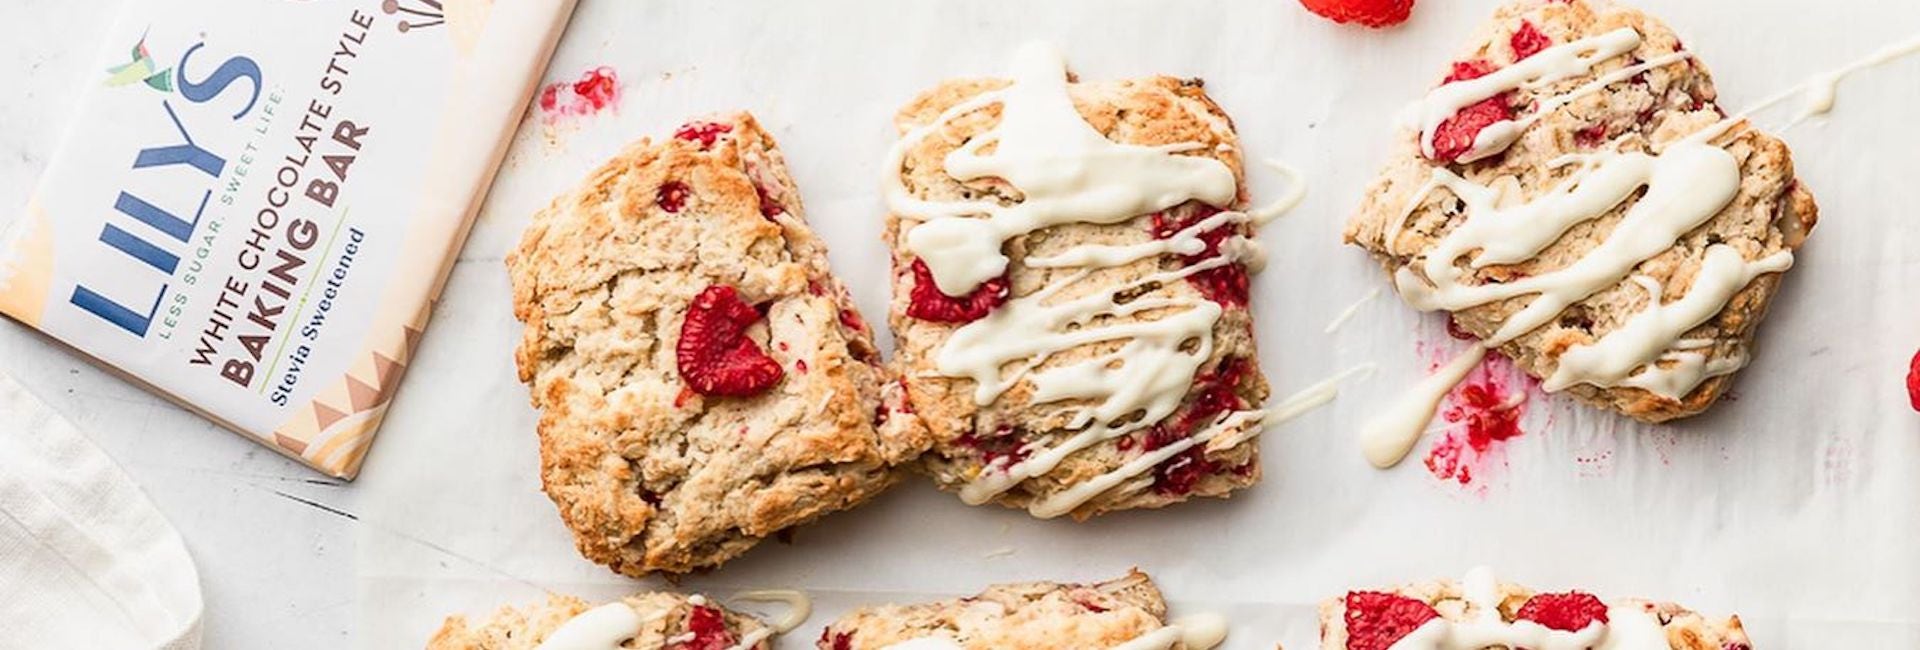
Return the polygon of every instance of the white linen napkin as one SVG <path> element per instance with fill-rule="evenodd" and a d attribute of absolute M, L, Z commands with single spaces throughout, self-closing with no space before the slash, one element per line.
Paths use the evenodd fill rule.
<path fill-rule="evenodd" d="M 0 649 L 136 649 L 195 650 L 200 647 L 202 598 L 196 569 L 180 536 L 117 465 L 70 424 L 4 374 L 0 374 Z"/>

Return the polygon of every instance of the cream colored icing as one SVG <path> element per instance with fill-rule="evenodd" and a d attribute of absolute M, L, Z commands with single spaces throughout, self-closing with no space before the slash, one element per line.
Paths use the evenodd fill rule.
<path fill-rule="evenodd" d="M 1423 153 L 1430 158 L 1435 155 L 1434 142 L 1435 133 L 1441 124 L 1469 106 L 1517 88 L 1539 88 L 1587 73 L 1596 64 L 1631 51 L 1641 43 L 1641 35 L 1628 26 L 1607 33 L 1547 48 L 1527 58 L 1478 78 L 1451 82 L 1437 87 L 1402 113 L 1401 122 L 1419 130 Z M 1487 129 L 1496 131 L 1496 135 L 1483 141 L 1477 137 L 1474 149 L 1459 161 L 1470 162 L 1499 151 L 1518 137 L 1518 128 L 1503 128 L 1497 123 Z M 1554 109 L 1570 100 L 1555 98 Z M 1552 110 L 1543 104 L 1541 111 Z M 1631 77 L 1631 73 L 1613 81 Z M 1614 77 L 1608 74 L 1602 81 Z"/>
<path fill-rule="evenodd" d="M 1446 394 L 1466 376 L 1483 358 L 1487 347 L 1475 344 L 1470 350 L 1461 354 L 1407 391 L 1363 424 L 1360 435 L 1363 455 L 1375 467 L 1383 469 L 1397 465 L 1411 450 Z"/>
<path fill-rule="evenodd" d="M 1381 288 L 1375 287 L 1359 299 L 1350 304 L 1332 319 L 1323 330 L 1324 334 L 1333 334 L 1357 314 L 1360 308 L 1378 297 L 1381 293 Z"/>
<path fill-rule="evenodd" d="M 946 155 L 945 172 L 962 181 L 998 177 L 1020 190 L 1024 200 L 1006 206 L 994 201 L 933 202 L 913 199 L 898 177 L 907 151 L 947 122 L 943 119 L 908 133 L 894 146 L 885 194 L 895 214 L 925 220 L 907 233 L 906 249 L 927 263 L 938 287 L 949 295 L 966 295 L 983 282 L 1003 274 L 1009 261 L 1000 249 L 1008 238 L 1067 223 L 1115 224 L 1197 199 L 1214 206 L 1231 205 L 1239 191 L 1236 176 L 1224 163 L 1209 157 L 1173 155 L 1200 147 L 1196 144 L 1151 147 L 1113 142 L 1083 120 L 1070 100 L 1065 62 L 1058 52 L 1045 45 L 1029 44 L 1015 55 L 1010 86 L 962 105 L 977 107 L 996 100 L 1002 107 L 999 125 Z"/>
<path fill-rule="evenodd" d="M 616 601 L 586 611 L 570 619 L 546 638 L 535 650 L 618 650 L 623 643 L 639 633 L 642 626 L 660 617 L 645 618 L 624 602 Z"/>
<path fill-rule="evenodd" d="M 890 153 L 884 190 L 890 210 L 913 223 L 905 234 L 906 250 L 925 262 L 941 292 L 959 296 L 1004 273 L 1011 262 L 1000 250 L 1008 239 L 1045 228 L 1074 223 L 1113 224 L 1193 201 L 1224 207 L 1236 202 L 1239 186 L 1232 169 L 1215 159 L 1181 154 L 1204 146 L 1196 143 L 1149 147 L 1112 142 L 1082 119 L 1069 97 L 1064 59 L 1048 46 L 1028 45 L 1015 56 L 1010 86 L 970 98 L 903 136 Z M 1271 218 L 1297 202 L 1304 191 L 1296 176 L 1285 170 L 1294 189 L 1256 217 L 1232 210 L 1212 215 L 1162 240 L 1119 245 L 1084 244 L 1056 254 L 1023 260 L 1031 268 L 1075 269 L 1034 292 L 1011 298 L 985 317 L 958 328 L 934 355 L 934 372 L 975 381 L 974 402 L 987 406 L 1023 380 L 1031 386 L 1031 403 L 1088 402 L 1069 422 L 1075 434 L 1051 447 L 1031 449 L 1023 461 L 990 465 L 960 491 L 965 502 L 981 504 L 1027 479 L 1050 472 L 1071 455 L 1099 443 L 1143 430 L 1176 412 L 1214 349 L 1212 331 L 1224 310 L 1201 296 L 1116 298 L 1128 290 L 1181 281 L 1196 273 L 1234 263 L 1260 264 L 1263 256 L 1256 242 L 1238 236 L 1221 243 L 1218 255 L 1152 274 L 1123 286 L 1071 297 L 1062 295 L 1100 270 L 1161 256 L 1196 256 L 1207 248 L 1200 235 L 1221 226 Z M 994 200 L 930 200 L 913 197 L 901 178 L 908 151 L 955 119 L 998 104 L 1001 122 L 944 157 L 944 171 L 959 180 L 998 178 L 1013 186 L 1023 199 L 1006 205 Z M 1029 507 L 1036 516 L 1058 516 L 1151 467 L 1153 463 L 1238 427 L 1259 427 L 1259 410 L 1228 413 L 1183 444 L 1147 452 L 1124 467 Z M 1059 352 L 1103 342 L 1120 346 L 1113 352 L 1075 363 L 1040 368 Z"/>
<path fill-rule="evenodd" d="M 732 597 L 739 601 L 780 603 L 787 606 L 787 610 L 779 620 L 772 622 L 771 626 L 775 632 L 783 634 L 795 629 L 809 618 L 812 612 L 812 601 L 805 592 L 788 589 L 771 589 L 741 592 Z"/>
<path fill-rule="evenodd" d="M 1667 638 L 1659 623 L 1642 608 L 1631 605 L 1616 605 L 1608 607 L 1607 622 L 1595 621 L 1577 631 L 1555 630 L 1530 621 L 1506 622 L 1499 608 L 1501 600 L 1498 583 L 1489 569 L 1482 567 L 1468 572 L 1461 585 L 1464 598 L 1471 606 L 1472 616 L 1465 621 L 1451 621 L 1443 617 L 1431 619 L 1390 646 L 1388 650 L 1479 650 L 1492 647 L 1527 648 L 1531 650 L 1670 650 Z"/>

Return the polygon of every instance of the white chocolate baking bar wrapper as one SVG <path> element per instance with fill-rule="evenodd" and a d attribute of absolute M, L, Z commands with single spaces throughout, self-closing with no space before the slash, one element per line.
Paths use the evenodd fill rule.
<path fill-rule="evenodd" d="M 355 476 L 425 324 L 433 302 L 574 3 L 570 0 L 362 0 L 351 2 L 259 2 L 244 0 L 155 0 L 130 4 L 111 34 L 65 139 L 28 204 L 0 244 L 0 311 L 94 358 L 106 367 L 329 475 Z"/>

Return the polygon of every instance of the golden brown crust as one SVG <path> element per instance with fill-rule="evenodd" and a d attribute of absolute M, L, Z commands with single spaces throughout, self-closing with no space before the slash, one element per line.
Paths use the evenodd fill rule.
<path fill-rule="evenodd" d="M 1609 606 L 1632 606 L 1645 608 L 1664 629 L 1672 650 L 1747 650 L 1752 647 L 1737 616 L 1714 620 L 1675 604 L 1632 599 L 1608 601 Z M 1419 600 L 1431 606 L 1448 621 L 1465 621 L 1477 614 L 1458 581 L 1443 580 L 1409 585 L 1381 591 Z M 1347 637 L 1345 597 L 1336 597 L 1322 601 L 1320 608 L 1321 650 L 1346 650 Z M 1508 621 L 1516 620 L 1516 614 L 1537 592 L 1521 585 L 1501 581 L 1498 588 L 1502 618 Z M 1488 650 L 1506 650 L 1497 646 Z"/>
<path fill-rule="evenodd" d="M 552 595 L 546 604 L 518 608 L 505 606 L 483 622 L 472 623 L 463 615 L 450 615 L 426 646 L 426 650 L 533 650 L 568 621 L 592 608 L 586 601 L 567 595 Z M 622 600 L 645 621 L 632 639 L 623 644 L 621 648 L 673 650 L 684 646 L 690 619 L 696 606 L 719 614 L 732 644 L 767 628 L 764 624 L 753 618 L 704 601 L 698 604 L 681 594 L 654 592 L 631 595 Z M 751 646 L 755 650 L 769 650 L 772 642 L 763 640 Z"/>
<path fill-rule="evenodd" d="M 885 238 L 894 252 L 894 292 L 889 315 L 897 346 L 893 364 L 904 383 L 889 425 L 935 441 L 921 465 L 943 489 L 956 490 L 978 477 L 988 458 L 978 439 L 996 437 L 995 447 L 1011 448 L 1035 442 L 1051 447 L 1071 435 L 1070 421 L 1083 402 L 1032 403 L 1032 386 L 1022 381 L 985 407 L 974 403 L 972 380 L 938 376 L 933 358 L 959 325 L 924 320 L 907 315 L 915 282 L 904 237 L 911 223 L 889 214 Z M 1082 118 L 1112 141 L 1143 145 L 1199 144 L 1187 154 L 1219 159 L 1241 180 L 1241 154 L 1230 118 L 1205 94 L 1201 82 L 1161 76 L 1127 80 L 1071 83 L 1068 90 Z M 983 109 L 960 116 L 907 152 L 900 177 L 912 195 L 924 199 L 990 198 L 1007 204 L 1021 199 L 1016 189 L 998 177 L 962 182 L 945 173 L 944 155 L 999 123 L 999 105 L 990 103 Z M 1220 497 L 1258 481 L 1257 447 L 1243 435 L 1221 436 L 1203 450 L 1209 469 L 1188 487 L 1170 491 L 1137 480 L 1093 499 L 1071 513 L 1080 519 L 1115 510 L 1159 507 L 1197 496 Z M 1027 295 L 1076 271 L 1072 269 L 1028 267 L 1021 261 L 1028 256 L 1051 255 L 1083 243 L 1129 244 L 1153 239 L 1154 216 L 1144 215 L 1113 225 L 1078 223 L 1053 227 L 1010 239 L 1004 249 L 1012 261 L 1008 278 L 1013 296 Z M 1019 508 L 1115 469 L 1143 453 L 1145 432 L 1105 442 L 1066 457 L 1052 472 L 1028 480 L 994 498 L 999 504 Z M 1242 379 L 1229 390 L 1252 409 L 1263 403 L 1269 391 L 1256 359 L 1250 313 L 1242 304 L 1228 304 L 1213 331 L 1215 349 L 1200 372 L 1221 374 L 1229 364 L 1242 363 Z M 1002 79 L 964 79 L 947 81 L 914 98 L 895 117 L 901 132 L 932 123 L 949 108 L 1011 83 Z M 1185 265 L 1175 257 L 1168 256 L 1095 271 L 1060 298 L 1118 288 L 1153 273 Z M 1079 362 L 1118 349 L 1118 341 L 1079 347 L 1052 356 L 1040 370 Z M 1190 282 L 1164 283 L 1141 294 L 1185 299 L 1202 295 Z M 1194 201 L 1167 211 L 1170 220 L 1188 219 L 1204 206 Z M 1245 209 L 1244 188 L 1233 204 L 1222 209 Z M 1241 236 L 1251 233 L 1243 224 L 1234 227 Z M 1159 318 L 1161 314 L 1149 312 L 1135 319 Z"/>
<path fill-rule="evenodd" d="M 1574 101 L 1542 118 L 1502 155 L 1452 168 L 1475 183 L 1492 184 L 1511 177 L 1529 198 L 1565 180 L 1575 168 L 1547 164 L 1565 154 L 1593 150 L 1599 128 L 1624 151 L 1651 151 L 1723 120 L 1711 78 L 1697 58 L 1687 58 Z M 1685 295 L 1711 244 L 1731 244 L 1748 260 L 1799 247 L 1818 219 L 1812 195 L 1796 179 L 1790 152 L 1783 142 L 1742 122 L 1715 140 L 1737 159 L 1743 179 L 1737 197 L 1708 223 L 1684 236 L 1671 250 L 1643 263 L 1635 272 L 1663 283 L 1668 301 Z M 1509 38 L 1526 23 L 1559 44 L 1630 26 L 1643 34 L 1642 44 L 1628 55 L 1598 64 L 1592 73 L 1536 89 L 1516 91 L 1515 106 L 1572 90 L 1606 72 L 1680 51 L 1680 40 L 1666 25 L 1638 10 L 1584 1 L 1517 0 L 1502 7 L 1457 61 L 1487 61 L 1504 66 L 1515 60 Z M 1407 205 L 1434 165 L 1422 156 L 1416 132 L 1402 130 L 1396 152 L 1347 227 L 1345 240 L 1373 252 L 1390 274 L 1417 261 L 1467 216 L 1451 192 L 1435 190 L 1408 216 Z M 1597 340 L 1647 305 L 1647 293 L 1629 279 L 1564 309 L 1558 319 L 1499 348 L 1534 377 L 1550 376 L 1565 349 Z M 1654 423 L 1700 413 L 1725 394 L 1733 375 L 1710 378 L 1681 400 L 1671 400 L 1635 387 L 1603 388 L 1579 383 L 1565 391 L 1582 401 Z M 1780 275 L 1763 275 L 1742 291 L 1713 319 L 1687 334 L 1686 339 L 1713 341 L 1706 351 L 1713 360 L 1748 354 L 1755 328 L 1779 286 Z M 1576 227 L 1533 260 L 1521 264 L 1490 266 L 1471 273 L 1470 282 L 1481 283 L 1535 275 L 1564 267 L 1598 245 L 1621 219 L 1631 200 L 1602 218 Z M 1486 338 L 1531 299 L 1522 297 L 1457 311 L 1453 315 L 1461 330 Z M 1396 242 L 1382 241 L 1390 223 L 1405 217 L 1405 226 Z"/>
<path fill-rule="evenodd" d="M 973 597 L 913 605 L 889 605 L 860 608 L 829 625 L 817 643 L 820 650 L 875 650 L 908 640 L 944 636 L 971 650 L 1018 648 L 1026 650 L 1062 650 L 1113 647 L 1165 626 L 1166 606 L 1159 591 L 1147 575 L 1136 570 L 1125 577 L 1104 583 L 1081 585 L 1042 582 L 996 585 Z"/>
<path fill-rule="evenodd" d="M 513 282 L 515 315 L 527 324 L 515 359 L 539 409 L 543 485 L 586 556 L 624 574 L 681 573 L 718 565 L 772 534 L 865 501 L 895 481 L 894 467 L 918 454 L 920 444 L 882 440 L 872 425 L 883 377 L 872 335 L 828 265 L 824 245 L 804 223 L 801 203 L 773 141 L 748 114 L 740 113 L 711 120 L 728 128 L 709 145 L 698 138 L 643 139 L 591 174 L 583 184 L 538 214 L 507 261 Z M 689 390 L 678 370 L 676 348 L 683 321 L 694 295 L 712 285 L 729 285 L 766 315 L 748 334 L 785 372 L 772 388 L 752 397 L 706 397 Z M 685 204 L 672 211 L 660 205 L 663 189 L 680 196 Z"/>

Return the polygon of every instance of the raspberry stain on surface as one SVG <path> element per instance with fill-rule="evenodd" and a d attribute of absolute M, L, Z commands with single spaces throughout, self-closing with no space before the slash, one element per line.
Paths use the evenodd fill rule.
<path fill-rule="evenodd" d="M 543 87 L 537 96 L 537 106 L 543 118 L 550 123 L 563 119 L 590 116 L 618 106 L 621 96 L 620 84 L 617 71 L 610 66 L 600 66 L 584 71 L 577 80 L 553 82 Z"/>
<path fill-rule="evenodd" d="M 1496 465 L 1505 465 L 1504 444 L 1525 434 L 1520 424 L 1526 412 L 1527 381 L 1502 355 L 1492 354 L 1449 394 L 1440 414 L 1446 432 L 1429 447 L 1424 463 L 1430 474 L 1444 482 L 1466 487 L 1475 486 Z"/>

